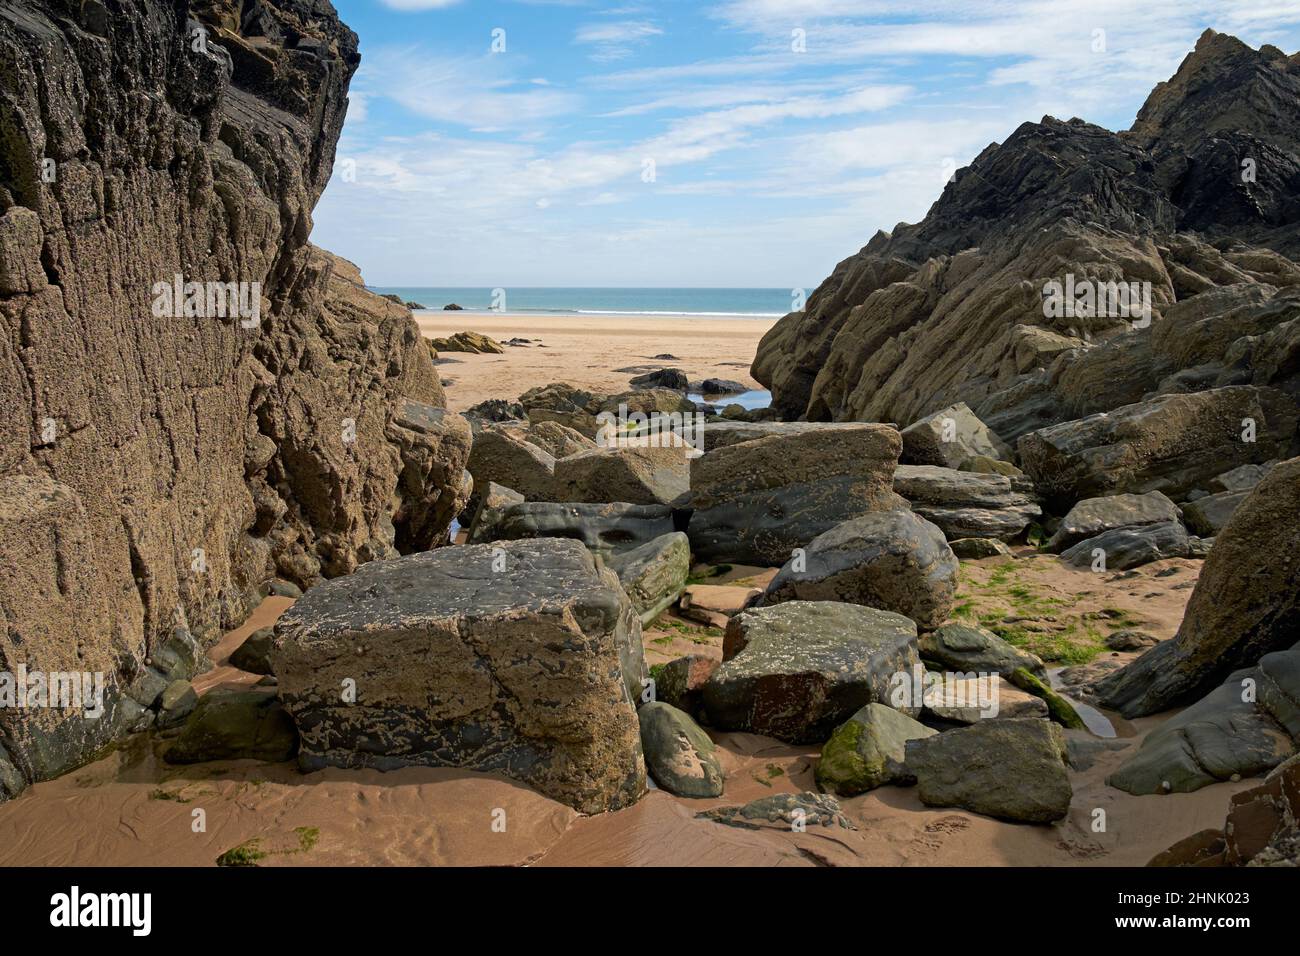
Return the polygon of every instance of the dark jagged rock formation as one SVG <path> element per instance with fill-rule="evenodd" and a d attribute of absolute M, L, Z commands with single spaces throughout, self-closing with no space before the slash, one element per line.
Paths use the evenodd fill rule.
<path fill-rule="evenodd" d="M 98 721 L 55 709 L 0 711 L 0 778 L 16 785 L 64 771 L 122 732 L 148 725 L 162 687 L 200 667 L 199 643 L 242 620 L 274 573 L 305 585 L 353 570 L 361 561 L 436 544 L 463 503 L 470 430 L 463 420 L 442 411 L 442 388 L 407 309 L 366 292 L 356 268 L 308 245 L 312 209 L 331 174 L 350 78 L 358 65 L 357 40 L 326 0 L 207 0 L 186 5 L 153 0 L 33 0 L 0 4 L 0 620 L 0 669 L 104 673 L 107 709 Z M 233 304 L 222 287 L 166 302 L 177 275 L 182 283 L 235 283 Z"/>
<path fill-rule="evenodd" d="M 860 253 L 840 263 L 800 312 L 785 316 L 762 341 L 752 374 L 772 389 L 774 406 L 788 419 L 911 422 L 961 400 L 1008 442 L 1039 428 L 1140 401 L 1146 396 L 1230 385 L 1274 386 L 1294 397 L 1300 388 L 1300 274 L 1300 210 L 1300 59 L 1267 46 L 1257 51 L 1230 37 L 1207 32 L 1173 78 L 1153 91 L 1131 131 L 1117 134 L 1076 119 L 1023 124 L 1002 145 L 991 145 L 950 182 L 923 222 L 876 235 Z M 1140 315 L 1044 316 L 1044 287 L 1072 275 L 1081 281 L 1150 283 L 1150 324 Z"/>

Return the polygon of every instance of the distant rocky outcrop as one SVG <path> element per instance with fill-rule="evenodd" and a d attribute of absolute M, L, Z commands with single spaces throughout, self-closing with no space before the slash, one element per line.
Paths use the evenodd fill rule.
<path fill-rule="evenodd" d="M 188 6 L 149 0 L 129 5 L 32 0 L 0 11 L 0 370 L 0 668 L 103 674 L 107 708 L 97 721 L 57 709 L 0 711 L 10 778 L 29 782 L 65 771 L 123 732 L 151 725 L 165 687 L 202 667 L 201 645 L 243 620 L 275 574 L 306 587 L 374 559 L 438 544 L 463 503 L 470 429 L 445 410 L 439 379 L 407 309 L 366 291 L 355 266 L 309 245 L 312 208 L 330 177 L 357 56 L 357 39 L 324 0 L 212 0 Z"/>
<path fill-rule="evenodd" d="M 499 354 L 505 351 L 501 344 L 484 334 L 471 331 L 464 331 L 445 338 L 434 338 L 429 340 L 429 346 L 440 352 L 459 352 L 477 354 Z"/>
<path fill-rule="evenodd" d="M 893 421 L 905 426 L 962 401 L 1003 440 L 1154 397 L 1228 386 L 1272 387 L 1295 397 L 1300 387 L 1300 113 L 1300 60 L 1268 45 L 1258 50 L 1208 30 L 1171 80 L 1153 91 L 1130 131 L 1117 134 L 1077 119 L 1026 123 L 957 172 L 922 223 L 879 233 L 857 254 L 841 262 L 800 311 L 786 316 L 764 337 L 752 369 L 783 417 L 823 421 Z M 1054 281 L 1086 298 L 1108 283 L 1150 283 L 1141 310 L 1045 308 L 1045 292 Z"/>

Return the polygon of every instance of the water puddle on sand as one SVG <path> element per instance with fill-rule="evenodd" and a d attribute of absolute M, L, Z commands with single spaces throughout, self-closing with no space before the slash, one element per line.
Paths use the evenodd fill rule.
<path fill-rule="evenodd" d="M 763 389 L 755 389 L 737 393 L 714 395 L 707 395 L 699 393 L 688 393 L 687 398 L 693 402 L 714 405 L 720 409 L 732 404 L 738 404 L 747 410 L 765 408 L 771 405 L 771 392 Z"/>
<path fill-rule="evenodd" d="M 1100 710 L 1067 695 L 1060 690 L 1062 685 L 1058 675 L 1063 668 L 1055 668 L 1048 671 L 1050 687 L 1073 706 L 1088 730 L 1095 736 L 1103 738 L 1116 738 L 1119 734 L 1109 718 L 1103 714 Z"/>

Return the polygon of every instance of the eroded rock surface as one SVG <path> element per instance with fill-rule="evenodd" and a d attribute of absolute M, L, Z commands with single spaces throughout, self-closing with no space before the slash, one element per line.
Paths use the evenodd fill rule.
<path fill-rule="evenodd" d="M 366 565 L 351 576 L 313 588 L 280 619 L 271 656 L 280 696 L 302 735 L 299 762 L 306 770 L 332 766 L 390 769 L 411 765 L 450 766 L 504 773 L 585 813 L 611 811 L 634 803 L 646 788 L 636 708 L 645 675 L 638 618 L 612 571 L 602 570 L 579 542 L 549 539 L 443 549 Z"/>
<path fill-rule="evenodd" d="M 408 309 L 367 292 L 355 267 L 308 244 L 312 208 L 330 178 L 351 76 L 358 66 L 357 39 L 326 2 L 291 0 L 177 5 L 154 0 L 113 7 L 36 0 L 0 9 L 0 116 L 0 403 L 0 484 L 17 507 L 7 531 L 24 527 L 31 550 L 0 581 L 0 669 L 77 669 L 105 675 L 109 718 L 91 726 L 79 718 L 45 715 L 47 748 L 4 718 L 10 758 L 29 781 L 74 767 L 103 742 L 150 721 L 157 700 L 141 704 L 128 693 L 180 629 L 191 643 L 208 641 L 242 621 L 274 574 L 304 586 L 351 571 L 365 561 L 437 544 L 463 491 L 468 438 L 448 415 L 443 428 L 423 432 L 416 423 L 444 404 L 438 377 Z M 45 605 L 33 603 L 32 590 L 57 565 L 63 582 Z M 21 484 L 34 478 L 53 483 L 43 504 Z M 220 283 L 193 296 L 184 283 Z"/>

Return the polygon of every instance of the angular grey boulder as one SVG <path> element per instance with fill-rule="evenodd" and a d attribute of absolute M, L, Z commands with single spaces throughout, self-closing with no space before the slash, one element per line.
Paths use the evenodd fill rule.
<path fill-rule="evenodd" d="M 666 703 L 656 701 L 644 704 L 638 712 L 642 745 L 648 771 L 661 788 L 678 796 L 690 798 L 719 797 L 723 791 L 724 777 L 714 744 L 688 714 Z"/>
<path fill-rule="evenodd" d="M 1177 557 L 1190 557 L 1194 554 L 1193 541 L 1179 521 L 1170 521 L 1137 527 L 1113 529 L 1079 542 L 1062 553 L 1060 560 L 1077 568 L 1099 567 L 1104 570 L 1125 570 L 1155 561 Z"/>
<path fill-rule="evenodd" d="M 685 588 L 690 566 L 689 540 L 684 533 L 676 532 L 654 539 L 632 550 L 608 555 L 606 565 L 616 573 L 643 625 L 647 624 L 675 602 Z"/>
<path fill-rule="evenodd" d="M 1050 721 L 1028 718 L 986 721 L 906 743 L 906 770 L 916 777 L 919 797 L 927 806 L 958 807 L 1003 819 L 1036 823 L 1050 823 L 1067 816 L 1073 792 L 1066 768 L 1066 750 L 1061 729 Z"/>
<path fill-rule="evenodd" d="M 1240 466 L 1213 478 L 1207 484 L 1208 490 L 1213 493 L 1244 491 L 1250 491 L 1261 481 L 1276 462 L 1268 462 L 1261 464 L 1251 464 Z"/>
<path fill-rule="evenodd" d="M 1017 648 L 985 628 L 958 623 L 948 623 L 929 633 L 922 635 L 919 640 L 919 653 L 923 660 L 929 661 L 958 672 L 992 672 L 1008 678 L 1017 669 L 1024 668 L 1043 680 L 1047 679 L 1047 670 L 1042 660 L 1035 655 Z"/>
<path fill-rule="evenodd" d="M 650 505 L 673 503 L 685 497 L 690 489 L 689 445 L 672 441 L 672 436 L 665 436 L 665 444 L 623 445 L 591 448 L 556 460 L 554 470 L 556 489 L 552 500 L 582 502 L 611 501 Z"/>
<path fill-rule="evenodd" d="M 1085 499 L 1072 507 L 1047 545 L 1047 550 L 1059 553 L 1077 543 L 1114 529 L 1133 528 L 1178 521 L 1183 517 L 1177 505 L 1166 496 L 1158 491 L 1142 495 L 1122 494 Z"/>
<path fill-rule="evenodd" d="M 860 708 L 871 702 L 887 702 L 894 676 L 918 666 L 915 623 L 901 615 L 850 604 L 797 601 L 745 611 L 732 618 L 724 638 L 724 660 L 702 688 L 702 709 L 704 722 L 716 728 L 765 734 L 792 743 L 819 743 Z"/>
<path fill-rule="evenodd" d="M 1012 458 L 1012 451 L 964 402 L 960 402 L 920 419 L 902 430 L 903 448 L 902 461 L 911 465 L 931 465 L 957 469 L 971 458 L 979 456 L 1007 461 Z"/>
<path fill-rule="evenodd" d="M 848 602 L 902 614 L 914 620 L 920 628 L 935 628 L 950 615 L 956 591 L 959 565 L 939 528 L 915 514 L 900 510 L 867 515 L 841 523 L 813 539 L 801 553 L 786 563 L 765 590 L 761 603 L 771 605 L 791 600 Z"/>
<path fill-rule="evenodd" d="M 1210 538 L 1217 536 L 1226 526 L 1238 507 L 1242 504 L 1251 493 L 1250 489 L 1216 493 L 1199 498 L 1184 505 L 1182 510 L 1187 527 L 1198 536 Z"/>
<path fill-rule="evenodd" d="M 672 508 L 662 505 L 638 505 L 623 503 L 579 503 L 575 504 L 528 502 L 507 507 L 497 525 L 495 540 L 514 540 L 548 538 L 566 538 L 580 541 L 593 552 L 608 554 L 632 550 L 675 530 Z"/>
<path fill-rule="evenodd" d="M 901 465 L 894 471 L 893 486 L 895 491 L 910 502 L 912 510 L 938 526 L 949 539 L 968 538 L 987 538 L 1009 540 L 1020 534 L 1033 520 L 1041 515 L 1041 509 L 1032 494 L 1032 482 L 1003 475 L 972 472 L 927 465 Z"/>
<path fill-rule="evenodd" d="M 710 450 L 691 465 L 692 514 L 687 531 L 698 560 L 778 566 L 819 534 L 848 519 L 904 506 L 890 488 L 901 444 L 898 432 L 889 426 L 863 423 L 808 425 L 803 428 L 776 433 Z"/>
<path fill-rule="evenodd" d="M 551 539 L 444 548 L 362 566 L 355 574 L 316 586 L 280 618 L 271 657 L 281 697 L 303 736 L 299 762 L 307 770 L 330 766 L 388 769 L 414 765 L 445 766 L 504 773 L 584 813 L 604 812 L 633 804 L 644 791 L 645 772 L 635 708 L 645 677 L 639 620 L 613 572 L 600 567 L 580 542 Z"/>
<path fill-rule="evenodd" d="M 474 435 L 467 467 L 473 477 L 476 489 L 484 492 L 492 482 L 506 487 L 530 500 L 550 501 L 557 499 L 557 484 L 555 478 L 555 458 L 551 453 L 528 441 L 525 430 L 512 424 L 485 426 Z"/>

